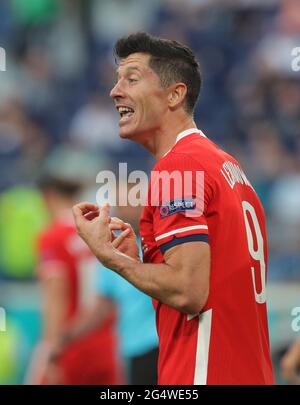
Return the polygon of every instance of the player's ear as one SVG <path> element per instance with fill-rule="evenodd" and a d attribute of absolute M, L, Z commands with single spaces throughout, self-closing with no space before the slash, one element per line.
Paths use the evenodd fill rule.
<path fill-rule="evenodd" d="M 182 83 L 175 83 L 174 85 L 170 86 L 170 90 L 168 96 L 168 102 L 169 106 L 171 109 L 175 109 L 179 106 L 183 104 L 187 93 L 187 88 L 186 84 Z"/>

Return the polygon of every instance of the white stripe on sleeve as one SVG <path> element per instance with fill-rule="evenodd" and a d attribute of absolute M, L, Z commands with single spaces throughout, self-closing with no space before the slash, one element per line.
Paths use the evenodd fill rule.
<path fill-rule="evenodd" d="M 155 240 L 158 241 L 172 235 L 198 229 L 208 229 L 208 226 L 206 225 L 194 225 L 192 226 L 185 227 L 183 228 L 179 228 L 168 232 L 155 237 Z"/>

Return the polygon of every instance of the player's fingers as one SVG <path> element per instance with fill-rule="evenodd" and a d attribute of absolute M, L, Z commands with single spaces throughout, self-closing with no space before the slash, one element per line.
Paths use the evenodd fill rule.
<path fill-rule="evenodd" d="M 131 234 L 135 235 L 135 233 L 130 223 L 125 223 L 125 225 L 124 223 L 125 227 L 129 229 Z"/>
<path fill-rule="evenodd" d="M 74 220 L 77 227 L 78 229 L 78 227 L 82 222 L 84 220 L 82 211 L 76 204 L 72 209 Z"/>
<path fill-rule="evenodd" d="M 130 229 L 128 228 L 126 229 L 119 235 L 113 240 L 112 245 L 116 248 L 120 247 L 119 246 L 122 242 L 128 235 L 130 233 Z"/>
<path fill-rule="evenodd" d="M 107 203 L 102 206 L 100 210 L 99 219 L 101 222 L 108 223 L 110 220 L 109 213 L 110 209 L 110 205 Z"/>
<path fill-rule="evenodd" d="M 123 230 L 127 228 L 126 224 L 120 219 L 116 217 L 112 217 L 110 221 L 110 225 L 111 225 L 110 229 L 115 230 L 121 229 Z"/>
<path fill-rule="evenodd" d="M 75 223 L 79 235 L 81 231 L 85 224 L 85 223 L 89 221 L 89 219 L 85 218 L 86 217 L 84 216 L 90 212 L 95 212 L 100 208 L 94 204 L 86 202 L 82 203 L 80 203 L 73 206 L 72 210 Z"/>
<path fill-rule="evenodd" d="M 90 221 L 99 216 L 99 212 L 101 211 L 98 210 L 96 211 L 91 211 L 84 215 L 84 218 Z"/>
<path fill-rule="evenodd" d="M 87 214 L 87 213 L 91 211 L 95 211 L 99 210 L 99 207 L 95 204 L 87 202 L 81 202 L 83 203 L 79 203 L 75 205 L 74 204 L 73 211 L 75 210 L 76 213 L 81 213 L 81 215 Z"/>
<path fill-rule="evenodd" d="M 113 223 L 124 224 L 124 221 L 117 217 L 111 217 L 111 222 Z"/>
<path fill-rule="evenodd" d="M 122 224 L 112 223 L 109 224 L 109 228 L 112 232 L 112 230 L 122 230 L 124 228 Z"/>

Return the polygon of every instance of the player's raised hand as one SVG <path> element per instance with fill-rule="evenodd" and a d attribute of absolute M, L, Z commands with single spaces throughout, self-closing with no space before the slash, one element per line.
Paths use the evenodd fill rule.
<path fill-rule="evenodd" d="M 112 247 L 111 242 L 112 240 L 111 231 L 109 227 L 110 219 L 109 212 L 110 208 L 108 204 L 106 204 L 101 208 L 94 204 L 86 202 L 77 204 L 73 208 L 73 213 L 75 222 L 79 236 L 85 241 L 93 253 L 98 257 L 100 261 L 103 261 L 105 256 Z"/>
<path fill-rule="evenodd" d="M 97 205 L 86 202 L 77 204 L 73 208 L 73 213 L 75 222 L 79 236 L 84 240 L 94 254 L 106 267 L 110 267 L 112 256 L 116 249 L 120 252 L 125 254 L 139 261 L 139 250 L 136 239 L 136 236 L 130 224 L 126 223 L 115 217 L 112 219 L 109 214 L 110 208 L 108 203 L 99 209 Z M 112 233 L 117 230 L 123 231 L 117 236 Z"/>

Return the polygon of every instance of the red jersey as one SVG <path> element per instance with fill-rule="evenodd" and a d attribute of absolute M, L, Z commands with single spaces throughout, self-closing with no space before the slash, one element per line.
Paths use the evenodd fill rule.
<path fill-rule="evenodd" d="M 267 244 L 264 212 L 259 199 L 237 161 L 231 156 L 219 148 L 197 129 L 190 129 L 179 134 L 175 145 L 155 166 L 151 174 L 152 178 L 156 178 L 149 186 L 149 204 L 145 207 L 141 218 L 140 229 L 143 247 L 144 262 L 153 263 L 160 263 L 164 262 L 163 253 L 172 246 L 193 241 L 203 241 L 209 243 L 211 252 L 210 287 L 208 299 L 200 314 L 186 315 L 160 302 L 154 301 L 160 346 L 159 357 L 159 384 L 274 384 L 270 353 L 265 290 L 267 266 Z M 156 175 L 164 173 L 170 174 L 175 171 L 181 175 L 182 187 L 178 187 L 178 177 L 171 183 L 169 200 L 165 199 L 166 186 L 157 181 Z"/>
<path fill-rule="evenodd" d="M 38 245 L 40 260 L 38 271 L 39 278 L 64 277 L 68 288 L 68 299 L 65 326 L 66 330 L 80 316 L 84 316 L 85 311 L 88 310 L 88 305 L 93 299 L 95 295 L 93 287 L 93 277 L 96 266 L 95 260 L 87 246 L 77 234 L 74 224 L 70 217 L 70 221 L 63 220 L 54 222 L 50 227 L 41 234 Z M 60 360 L 64 384 L 116 384 L 121 383 L 119 371 L 117 344 L 115 333 L 115 314 L 111 314 L 103 324 L 95 330 L 74 342 L 67 347 Z"/>

